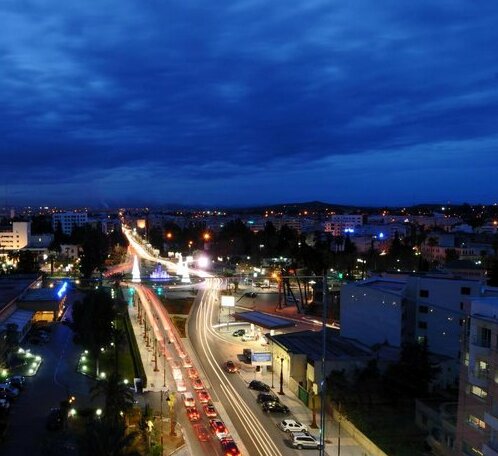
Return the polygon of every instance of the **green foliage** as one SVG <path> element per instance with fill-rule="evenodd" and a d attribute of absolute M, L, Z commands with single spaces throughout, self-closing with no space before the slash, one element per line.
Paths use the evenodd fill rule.
<path fill-rule="evenodd" d="M 82 274 L 85 278 L 90 278 L 95 270 L 103 268 L 106 259 L 108 254 L 108 243 L 105 235 L 100 228 L 93 228 L 89 226 L 85 226 L 82 235 L 82 242 L 81 242 L 83 253 L 81 257 L 80 270 Z"/>
<path fill-rule="evenodd" d="M 127 432 L 124 423 L 111 423 L 105 420 L 94 420 L 87 427 L 85 436 L 81 441 L 80 449 L 83 456 L 140 456 L 140 454 L 135 448 L 135 443 L 138 437 L 137 432 Z"/>

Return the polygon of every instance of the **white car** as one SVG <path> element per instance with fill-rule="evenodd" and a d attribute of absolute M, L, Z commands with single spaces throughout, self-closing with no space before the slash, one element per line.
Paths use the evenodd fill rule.
<path fill-rule="evenodd" d="M 307 426 L 301 423 L 291 419 L 288 419 L 281 421 L 278 426 L 282 431 L 289 432 L 300 432 L 307 431 Z"/>
<path fill-rule="evenodd" d="M 250 341 L 254 341 L 256 340 L 256 336 L 255 335 L 250 333 L 247 333 L 242 336 L 241 340 L 245 342 Z"/>
<path fill-rule="evenodd" d="M 186 392 L 182 394 L 183 401 L 185 405 L 185 407 L 194 407 L 195 405 L 195 399 L 192 393 L 190 392 Z"/>

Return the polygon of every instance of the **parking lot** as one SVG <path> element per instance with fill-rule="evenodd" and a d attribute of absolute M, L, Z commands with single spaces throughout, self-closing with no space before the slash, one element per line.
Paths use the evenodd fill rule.
<path fill-rule="evenodd" d="M 89 404 L 89 389 L 93 382 L 90 378 L 76 373 L 76 365 L 81 348 L 74 345 L 72 339 L 73 333 L 68 327 L 60 323 L 53 323 L 47 340 L 39 341 L 35 344 L 26 343 L 21 346 L 31 349 L 32 354 L 41 356 L 42 362 L 36 375 L 26 378 L 26 385 L 19 397 L 12 401 L 5 440 L 0 447 L 0 453 L 5 456 L 32 455 L 42 454 L 41 447 L 47 432 L 45 427 L 48 414 L 52 407 L 58 407 L 60 402 L 73 394 L 76 398 L 75 406 L 80 407 Z"/>

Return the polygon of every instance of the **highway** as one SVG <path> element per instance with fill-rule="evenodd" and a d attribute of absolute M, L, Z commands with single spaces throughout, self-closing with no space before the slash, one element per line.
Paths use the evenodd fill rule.
<path fill-rule="evenodd" d="M 228 340 L 219 335 L 213 327 L 218 321 L 220 291 L 227 287 L 223 279 L 213 277 L 207 272 L 190 269 L 189 273 L 201 276 L 205 281 L 198 294 L 188 321 L 188 337 L 198 359 L 193 359 L 195 365 L 202 367 L 200 373 L 209 391 L 215 407 L 244 456 L 281 456 L 293 454 L 298 455 L 302 453 L 292 448 L 285 439 L 285 434 L 276 427 L 276 423 L 284 416 L 272 417 L 264 413 L 256 401 L 254 392 L 247 388 L 247 384 L 239 374 L 228 374 L 223 367 L 226 360 L 231 359 L 237 362 L 236 354 L 242 352 L 239 342 Z M 172 368 L 176 360 L 187 357 L 185 349 L 160 301 L 152 290 L 142 285 L 135 285 L 145 303 L 144 311 L 152 323 L 152 329 Z M 132 246 L 140 257 L 163 264 L 172 269 L 176 269 L 176 264 L 170 261 L 155 257 L 147 252 L 126 230 L 125 232 Z M 221 446 L 216 444 L 212 438 L 208 449 L 206 441 L 203 445 L 203 453 L 220 454 Z M 176 353 L 171 353 L 167 346 L 167 340 L 172 342 Z M 188 434 L 199 443 L 190 428 Z M 308 450 L 306 454 L 316 453 Z M 201 413 L 203 408 L 198 406 Z"/>

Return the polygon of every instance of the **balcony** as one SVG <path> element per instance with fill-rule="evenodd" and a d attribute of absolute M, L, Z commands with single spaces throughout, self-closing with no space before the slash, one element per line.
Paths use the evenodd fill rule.
<path fill-rule="evenodd" d="M 490 442 L 485 443 L 482 448 L 484 456 L 498 456 L 498 444 L 495 442 L 488 441 Z"/>
<path fill-rule="evenodd" d="M 470 350 L 474 355 L 481 356 L 489 356 L 490 354 L 490 350 L 491 344 L 489 339 L 485 339 L 477 336 L 474 336 L 471 340 L 471 345 Z"/>
<path fill-rule="evenodd" d="M 498 431 L 498 417 L 494 414 L 489 412 L 485 412 L 484 415 L 484 420 L 486 424 L 495 430 Z"/>

